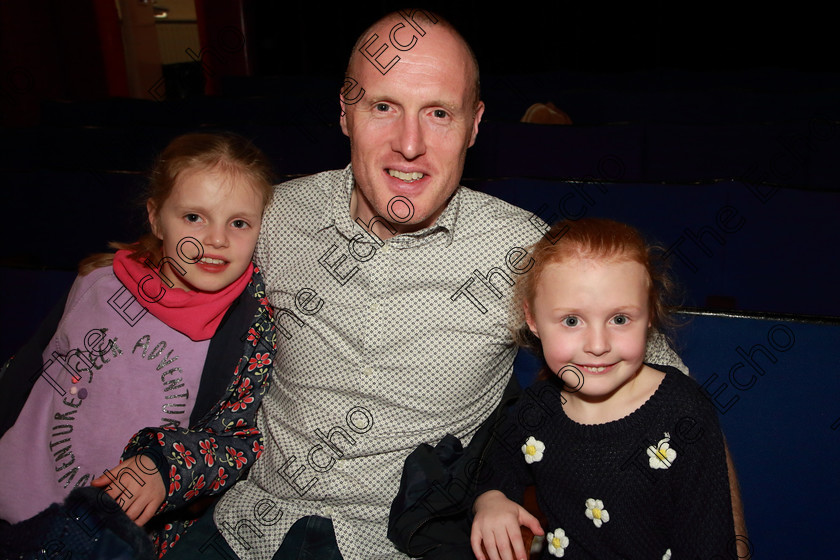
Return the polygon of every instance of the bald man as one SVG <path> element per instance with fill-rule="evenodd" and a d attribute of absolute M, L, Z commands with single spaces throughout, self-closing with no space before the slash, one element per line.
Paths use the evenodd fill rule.
<path fill-rule="evenodd" d="M 525 249 L 545 233 L 529 213 L 495 198 L 459 186 L 467 149 L 474 143 L 485 107 L 479 97 L 479 69 L 469 45 L 448 23 L 432 13 L 415 11 L 392 13 L 365 30 L 353 49 L 341 98 L 341 129 L 350 139 L 352 163 L 342 170 L 328 171 L 278 185 L 265 216 L 255 258 L 264 275 L 280 336 L 273 378 L 256 419 L 266 447 L 246 479 L 229 490 L 211 513 L 204 516 L 171 553 L 172 557 L 269 559 L 303 558 L 359 560 L 405 558 L 386 537 L 389 507 L 397 492 L 405 458 L 421 443 L 435 444 L 450 432 L 466 445 L 497 404 L 510 377 L 516 348 L 507 325 L 513 281 L 533 263 Z M 685 367 L 665 344 L 648 350 L 648 362 Z"/>

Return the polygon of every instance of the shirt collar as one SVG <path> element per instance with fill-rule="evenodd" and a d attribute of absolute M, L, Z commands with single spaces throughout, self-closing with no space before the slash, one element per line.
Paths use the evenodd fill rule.
<path fill-rule="evenodd" d="M 433 225 L 418 231 L 395 236 L 388 242 L 396 246 L 407 247 L 430 243 L 440 238 L 447 247 L 452 243 L 456 221 L 459 212 L 462 195 L 463 187 L 459 186 L 450 198 L 446 207 Z M 352 170 L 352 164 L 348 164 L 343 173 L 342 179 L 335 184 L 332 194 L 332 204 L 330 213 L 325 215 L 324 228 L 334 225 L 339 233 L 348 239 L 367 231 L 351 219 L 349 210 L 352 192 L 355 187 L 355 182 Z"/>
<path fill-rule="evenodd" d="M 352 191 L 354 187 L 354 178 L 352 170 L 352 165 L 348 164 L 343 171 L 341 180 L 335 183 L 333 187 L 333 191 L 330 193 L 332 201 L 330 212 L 325 216 L 326 220 L 324 227 L 328 227 L 334 225 L 340 234 L 349 239 L 360 232 L 354 230 L 361 227 L 354 224 L 349 212 L 351 196 Z"/>

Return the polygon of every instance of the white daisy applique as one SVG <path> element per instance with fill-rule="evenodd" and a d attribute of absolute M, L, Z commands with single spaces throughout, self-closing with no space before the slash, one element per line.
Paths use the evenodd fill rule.
<path fill-rule="evenodd" d="M 670 437 L 668 432 L 664 433 L 665 437 L 658 442 L 656 446 L 649 446 L 647 449 L 647 454 L 649 457 L 649 467 L 655 469 L 668 469 L 673 463 L 677 455 L 676 450 L 670 447 Z"/>
<path fill-rule="evenodd" d="M 604 509 L 604 505 L 602 500 L 590 498 L 586 500 L 586 509 L 585 514 L 588 519 L 592 520 L 595 526 L 599 528 L 610 519 L 608 511 Z"/>
<path fill-rule="evenodd" d="M 524 455 L 525 461 L 529 464 L 541 461 L 543 457 L 543 453 L 545 449 L 544 443 L 536 439 L 532 436 L 530 436 L 521 448 Z"/>
<path fill-rule="evenodd" d="M 662 560 L 670 560 L 671 558 L 671 548 L 667 549 L 662 558 Z"/>
<path fill-rule="evenodd" d="M 559 528 L 554 531 L 547 534 L 546 541 L 548 544 L 548 549 L 549 553 L 556 557 L 563 557 L 565 553 L 565 549 L 569 544 L 569 538 L 565 535 L 565 531 L 561 528 Z"/>

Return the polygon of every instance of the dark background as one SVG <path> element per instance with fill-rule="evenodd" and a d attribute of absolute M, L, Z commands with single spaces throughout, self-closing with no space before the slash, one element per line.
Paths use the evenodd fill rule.
<path fill-rule="evenodd" d="M 453 22 L 475 49 L 483 72 L 493 74 L 529 73 L 568 70 L 588 72 L 617 72 L 642 69 L 675 68 L 706 71 L 735 70 L 762 66 L 836 72 L 838 66 L 829 10 L 806 3 L 787 2 L 773 6 L 769 3 L 707 2 L 697 3 L 649 2 L 509 2 L 504 9 L 488 9 L 486 2 L 467 2 L 433 2 L 424 4 Z M 259 50 L 258 73 L 265 75 L 294 73 L 340 75 L 353 42 L 363 29 L 382 14 L 405 5 L 393 2 L 353 3 L 337 8 L 326 8 L 324 3 L 253 2 Z"/>

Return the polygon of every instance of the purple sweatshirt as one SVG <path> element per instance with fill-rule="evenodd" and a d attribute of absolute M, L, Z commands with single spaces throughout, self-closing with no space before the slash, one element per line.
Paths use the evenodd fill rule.
<path fill-rule="evenodd" d="M 210 341 L 195 342 L 163 323 L 145 310 L 114 275 L 110 266 L 76 278 L 57 331 L 42 355 L 44 365 L 36 382 L 15 424 L 0 440 L 0 518 L 13 523 L 29 518 L 56 502 L 62 501 L 74 487 L 87 485 L 106 470 L 118 464 L 125 445 L 138 430 L 147 426 L 188 426 Z"/>

